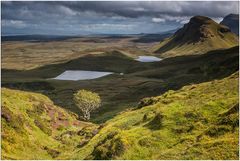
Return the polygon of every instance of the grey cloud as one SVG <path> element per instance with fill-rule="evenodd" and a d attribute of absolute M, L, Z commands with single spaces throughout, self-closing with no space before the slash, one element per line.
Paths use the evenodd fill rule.
<path fill-rule="evenodd" d="M 82 3 L 76 2 L 69 3 L 64 1 L 62 4 L 76 11 L 91 11 L 104 14 L 108 16 L 117 15 L 126 17 L 133 18 L 144 16 L 154 16 L 164 14 L 178 15 L 185 16 L 192 16 L 197 14 L 202 15 L 213 17 L 222 17 L 231 12 L 238 13 L 238 2 L 236 1 L 206 1 L 199 2 L 181 1 L 172 2 L 162 1 L 147 1 L 133 2 L 129 2 L 123 1 L 125 2 L 80 2 Z"/>
<path fill-rule="evenodd" d="M 108 28 L 124 31 L 125 30 L 131 32 L 144 32 L 151 31 L 158 32 L 161 30 L 165 30 L 168 28 L 176 28 L 187 22 L 189 18 L 195 15 L 202 15 L 210 17 L 216 20 L 218 20 L 230 13 L 238 13 L 238 1 L 207 1 L 201 2 L 179 1 L 121 1 L 107 1 L 103 2 L 85 1 L 47 1 L 49 2 L 31 1 L 7 2 L 2 2 L 1 12 L 2 14 L 2 23 L 3 31 L 5 31 L 7 26 L 9 30 L 14 30 L 14 25 L 20 28 L 25 28 L 31 30 L 38 29 L 42 31 L 50 27 L 68 32 L 67 30 L 71 29 L 72 31 L 81 32 L 80 30 L 87 30 L 89 25 L 90 26 L 89 30 L 95 30 L 101 32 L 107 32 L 108 30 L 103 27 Z M 125 27 L 130 25 L 132 27 Z M 136 31 L 137 28 L 140 31 Z"/>
<path fill-rule="evenodd" d="M 39 2 L 33 2 L 25 1 L 27 2 L 22 2 L 2 3 L 3 15 L 5 17 L 17 17 L 18 15 L 12 15 L 8 12 L 9 10 L 13 11 L 13 9 L 17 11 L 20 10 L 27 10 L 34 12 L 38 10 L 43 11 L 43 9 L 46 13 L 54 15 L 56 12 L 64 14 L 68 14 L 69 13 L 75 15 L 78 13 L 80 14 L 87 11 L 94 12 L 101 14 L 105 16 L 111 16 L 115 15 L 131 18 L 135 18 L 143 16 L 159 16 L 162 14 L 167 14 L 175 16 L 184 16 L 203 15 L 211 17 L 223 17 L 231 12 L 238 13 L 238 1 L 204 1 L 200 2 L 180 1 L 173 2 L 167 1 L 141 1 L 137 2 L 131 1 L 121 1 L 123 2 L 115 1 L 107 1 L 103 2 L 85 1 L 82 2 L 78 1 L 61 1 Z"/>

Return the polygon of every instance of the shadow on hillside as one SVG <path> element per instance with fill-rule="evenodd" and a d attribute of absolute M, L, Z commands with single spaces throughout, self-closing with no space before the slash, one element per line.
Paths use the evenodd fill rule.
<path fill-rule="evenodd" d="M 91 81 L 79 81 L 75 82 L 67 81 L 51 81 L 40 79 L 42 81 L 36 81 L 35 76 L 31 82 L 32 73 L 34 72 L 35 75 L 43 73 L 42 69 L 46 70 L 46 66 L 41 68 L 41 70 L 35 69 L 31 72 L 4 70 L 2 72 L 2 87 L 5 87 L 42 93 L 51 98 L 55 104 L 64 107 L 71 111 L 79 114 L 79 111 L 72 101 L 72 94 L 77 90 L 83 88 L 94 91 L 100 94 L 107 105 L 104 105 L 102 109 L 94 112 L 93 117 L 99 117 L 102 119 L 94 119 L 95 122 L 103 122 L 115 116 L 118 112 L 127 108 L 127 106 L 122 109 L 117 102 L 121 102 L 121 105 L 126 105 L 130 103 L 135 104 L 142 98 L 147 97 L 160 95 L 169 90 L 176 90 L 186 85 L 199 83 L 224 78 L 239 70 L 239 47 L 230 48 L 232 49 L 212 51 L 203 55 L 182 56 L 165 59 L 159 62 L 151 63 L 146 66 L 142 62 L 143 66 L 141 69 L 141 63 L 137 63 L 134 61 L 129 61 L 129 59 L 124 57 L 120 62 L 120 64 L 111 63 L 111 65 L 107 66 L 109 70 L 116 70 L 124 60 L 128 62 L 123 66 L 126 71 L 128 67 L 129 74 L 125 74 L 122 78 L 121 76 L 108 78 L 98 79 Z M 69 66 L 62 66 L 58 65 L 50 65 L 51 69 L 64 70 L 68 69 Z M 101 61 L 107 60 L 102 57 L 99 59 L 94 58 L 94 61 L 85 62 L 85 66 L 89 63 L 98 62 L 99 65 Z M 78 63 L 78 60 L 74 60 L 74 69 L 78 69 Z M 119 55 L 115 56 L 111 55 L 111 58 L 122 58 Z M 18 76 L 20 76 L 23 75 L 24 79 L 19 79 Z M 15 76 L 17 81 L 18 82 L 13 81 Z M 95 67 L 92 63 L 90 68 Z M 72 64 L 72 61 L 65 64 Z M 83 66 L 79 66 L 81 70 Z M 139 66 L 139 70 L 135 68 Z M 8 76 L 12 78 L 8 80 Z M 28 78 L 28 82 L 24 80 Z M 119 107 L 120 109 L 114 109 Z"/>

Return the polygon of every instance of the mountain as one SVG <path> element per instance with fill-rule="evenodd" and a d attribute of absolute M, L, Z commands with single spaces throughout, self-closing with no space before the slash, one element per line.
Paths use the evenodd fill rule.
<path fill-rule="evenodd" d="M 164 39 L 169 37 L 173 35 L 173 33 L 165 33 L 161 34 L 160 32 L 160 34 L 156 33 L 157 34 L 144 34 L 140 36 L 136 39 L 132 40 L 133 42 L 142 43 L 149 43 L 158 42 L 164 40 Z"/>
<path fill-rule="evenodd" d="M 220 24 L 224 25 L 230 28 L 231 31 L 236 34 L 239 35 L 239 15 L 237 14 L 231 14 L 227 15 L 226 17 L 224 17 L 223 21 L 220 22 Z"/>
<path fill-rule="evenodd" d="M 132 40 L 133 42 L 144 43 L 149 43 L 158 42 L 164 40 L 164 39 L 169 37 L 173 35 L 178 29 L 175 29 L 167 31 L 156 33 L 140 34 L 140 36 L 136 39 Z"/>
<path fill-rule="evenodd" d="M 42 42 L 57 41 L 61 41 L 74 38 L 78 38 L 81 36 L 72 36 L 56 35 L 9 35 L 7 36 L 1 36 L 1 40 L 4 42 L 5 41 L 21 41 L 38 42 Z"/>
<path fill-rule="evenodd" d="M 183 55 L 202 54 L 208 51 L 218 49 L 224 49 L 232 47 L 238 45 L 238 37 L 233 33 L 232 33 L 228 27 L 219 24 L 207 17 L 201 16 L 195 16 L 190 19 L 189 23 L 186 24 L 173 35 L 169 38 L 161 42 L 153 48 L 153 52 L 161 54 L 162 57 L 171 57 L 176 56 Z"/>

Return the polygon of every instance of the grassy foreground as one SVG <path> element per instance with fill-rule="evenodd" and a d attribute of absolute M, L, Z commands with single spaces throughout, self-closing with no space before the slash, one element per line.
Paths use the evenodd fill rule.
<path fill-rule="evenodd" d="M 176 91 L 171 90 L 158 97 L 145 98 L 140 101 L 138 107 L 121 113 L 112 119 L 99 126 L 77 120 L 75 116 L 55 105 L 45 95 L 2 88 L 2 159 L 238 159 L 239 118 L 238 97 L 238 71 L 229 77 L 204 83 L 186 86 Z"/>
<path fill-rule="evenodd" d="M 157 97 L 147 98 L 140 101 L 138 108 L 133 110 L 124 112 L 113 119 L 109 120 L 97 135 L 93 137 L 87 145 L 82 148 L 78 149 L 66 158 L 77 159 L 213 159 L 217 160 L 228 159 L 238 159 L 239 150 L 238 143 L 239 134 L 238 131 L 239 114 L 238 109 L 238 72 L 226 78 L 209 82 L 194 85 L 186 86 L 176 91 L 169 91 L 162 95 Z"/>
<path fill-rule="evenodd" d="M 59 107 L 54 105 L 52 101 L 46 96 L 39 94 L 3 88 L 2 91 L 2 106 L 1 113 L 2 129 L 1 133 L 2 137 L 2 142 L 1 146 L 2 152 L 2 159 L 52 159 L 62 156 L 65 152 L 72 151 L 77 146 L 83 145 L 86 141 L 90 139 L 94 133 L 91 129 L 96 129 L 96 125 L 89 123 L 77 120 L 75 115 L 66 111 Z"/>

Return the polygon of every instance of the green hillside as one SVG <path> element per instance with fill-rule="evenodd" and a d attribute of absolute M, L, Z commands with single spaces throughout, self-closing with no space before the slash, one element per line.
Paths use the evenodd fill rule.
<path fill-rule="evenodd" d="M 239 146 L 238 148 L 239 139 L 238 124 L 239 120 L 238 103 L 238 72 L 226 78 L 219 80 L 193 85 L 186 86 L 176 91 L 171 90 L 158 97 L 146 98 L 141 101 L 137 109 L 124 112 L 113 119 L 108 121 L 98 134 L 84 147 L 75 151 L 66 158 L 71 159 L 217 159 L 238 159 Z"/>
<path fill-rule="evenodd" d="M 238 105 L 238 72 L 237 72 L 226 78 L 203 83 L 186 86 L 176 91 L 171 90 L 157 97 L 144 98 L 139 102 L 138 106 L 121 113 L 101 126 L 99 126 L 89 123 L 78 121 L 75 115 L 68 112 L 56 106 L 44 95 L 28 92 L 6 89 L 2 88 L 2 159 L 238 159 L 239 118 Z"/>
<path fill-rule="evenodd" d="M 46 96 L 39 94 L 2 88 L 2 104 L 1 113 L 2 129 L 1 133 L 2 137 L 2 142 L 1 146 L 2 152 L 2 159 L 53 159 L 63 155 L 68 151 L 72 151 L 77 146 L 79 146 L 84 143 L 92 137 L 92 129 L 96 129 L 96 125 L 77 120 L 75 115 L 66 111 L 61 108 L 54 105 Z"/>
<path fill-rule="evenodd" d="M 73 93 L 80 89 L 85 89 L 96 92 L 100 95 L 103 103 L 100 109 L 93 112 L 91 120 L 96 123 L 101 123 L 115 116 L 121 111 L 137 104 L 139 100 L 145 97 L 157 96 L 171 89 L 178 89 L 186 85 L 210 81 L 214 79 L 220 79 L 230 75 L 238 70 L 239 62 L 239 47 L 234 47 L 229 49 L 212 51 L 201 55 L 191 55 L 174 57 L 165 59 L 159 62 L 147 63 L 138 62 L 122 55 L 118 55 L 117 52 L 109 53 L 105 53 L 104 55 L 85 57 L 68 63 L 51 65 L 47 67 L 26 71 L 8 71 L 2 70 L 2 86 L 4 87 L 41 93 L 47 96 L 57 105 L 73 112 L 81 115 L 80 111 L 75 105 L 73 101 Z M 54 77 L 63 71 L 71 69 L 74 67 L 79 70 L 97 70 L 97 68 L 93 68 L 95 63 L 100 69 L 108 69 L 108 71 L 113 71 L 117 69 L 120 71 L 128 72 L 121 75 L 118 73 L 101 78 L 92 80 L 74 81 L 63 81 L 47 79 L 42 78 L 49 76 L 48 78 Z M 82 66 L 83 62 L 85 63 L 85 67 Z"/>
<path fill-rule="evenodd" d="M 190 19 L 189 23 L 186 24 L 173 35 L 169 38 L 159 43 L 158 45 L 154 46 L 153 51 L 156 53 L 161 54 L 162 57 L 172 57 L 182 55 L 202 54 L 212 50 L 221 49 L 226 49 L 238 45 L 238 36 L 232 33 L 228 27 L 219 24 L 207 17 L 201 16 L 195 16 Z"/>

